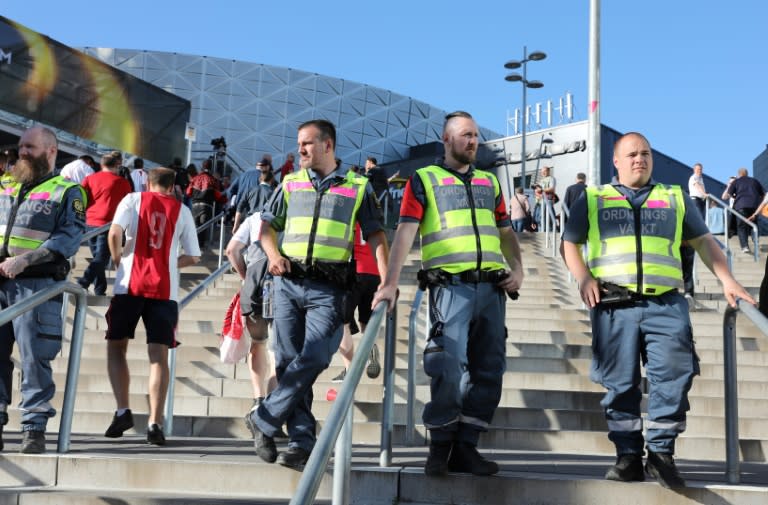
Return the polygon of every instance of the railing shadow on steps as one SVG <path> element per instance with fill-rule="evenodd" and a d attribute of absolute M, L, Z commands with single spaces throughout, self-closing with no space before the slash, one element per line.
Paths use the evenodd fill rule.
<path fill-rule="evenodd" d="M 737 316 L 740 311 L 746 315 L 764 335 L 768 336 L 768 319 L 753 305 L 741 299 L 737 299 L 737 307 L 727 307 L 725 311 L 723 325 L 724 375 L 726 458 L 726 479 L 731 484 L 740 484 L 740 468 L 738 423 L 737 359 L 736 344 L 736 322 Z"/>

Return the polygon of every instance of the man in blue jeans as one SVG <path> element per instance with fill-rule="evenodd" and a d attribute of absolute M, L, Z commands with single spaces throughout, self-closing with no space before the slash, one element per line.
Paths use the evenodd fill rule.
<path fill-rule="evenodd" d="M 124 196 L 131 192 L 131 187 L 129 182 L 118 174 L 122 163 L 122 154 L 117 150 L 102 156 L 101 161 L 102 170 L 86 177 L 82 184 L 88 196 L 88 207 L 86 213 L 86 221 L 89 231 L 100 227 L 111 222 L 118 205 Z M 107 243 L 107 237 L 106 232 L 90 239 L 89 244 L 92 256 L 91 262 L 77 282 L 85 289 L 94 284 L 94 293 L 98 296 L 106 296 L 107 284 L 105 271 L 110 255 Z"/>
<path fill-rule="evenodd" d="M 746 218 L 749 219 L 760 205 L 766 192 L 758 180 L 748 176 L 748 172 L 746 168 L 740 168 L 738 171 L 738 177 L 728 186 L 727 191 L 728 195 L 733 198 L 733 209 Z M 737 226 L 737 231 L 740 245 L 742 252 L 750 254 L 748 238 L 752 231 L 751 223 L 738 219 Z M 757 251 L 758 243 L 753 244 Z"/>
<path fill-rule="evenodd" d="M 46 128 L 33 127 L 22 134 L 19 143 L 20 158 L 14 169 L 14 180 L 0 195 L 0 227 L 5 230 L 0 242 L 0 310 L 5 309 L 65 279 L 69 269 L 68 258 L 77 251 L 85 228 L 85 194 L 78 184 L 52 174 L 57 152 L 57 141 L 54 133 Z M 18 345 L 22 375 L 21 394 L 22 453 L 37 454 L 45 452 L 45 432 L 48 420 L 57 413 L 51 403 L 55 389 L 50 361 L 60 352 L 62 337 L 62 296 L 60 295 L 20 315 L 0 328 L 0 436 L 4 425 L 8 423 L 7 408 L 11 401 L 14 363 L 11 357 L 14 343 Z M 0 450 L 4 445 L 0 437 Z"/>
<path fill-rule="evenodd" d="M 643 445 L 649 451 L 644 470 L 666 488 L 677 488 L 686 486 L 674 462 L 676 438 L 686 429 L 687 412 L 690 408 L 688 394 L 699 369 L 687 303 L 678 290 L 684 286 L 680 250 L 681 241 L 687 241 L 722 284 L 725 299 L 733 306 L 737 297 L 754 304 L 753 299 L 730 273 L 725 257 L 710 233 L 694 204 L 679 186 L 668 186 L 652 180 L 653 160 L 650 144 L 642 134 L 632 132 L 621 137 L 615 143 L 613 160 L 618 175 L 608 184 L 587 188 L 585 195 L 574 203 L 564 231 L 561 252 L 568 268 L 578 283 L 581 298 L 590 309 L 593 357 L 590 378 L 607 389 L 602 401 L 611 441 L 616 446 L 617 463 L 607 470 L 605 479 L 624 482 L 643 481 Z M 641 418 L 641 364 L 645 366 L 648 385 L 647 419 Z"/>
<path fill-rule="evenodd" d="M 315 443 L 316 422 L 311 410 L 313 398 L 312 387 L 319 374 L 327 368 L 341 341 L 345 299 L 355 275 L 354 262 L 350 262 L 353 245 L 355 222 L 359 223 L 364 237 L 375 251 L 380 271 L 386 271 L 387 245 L 381 222 L 381 214 L 368 180 L 338 168 L 335 159 L 336 130 L 332 123 L 324 120 L 311 120 L 298 127 L 298 146 L 301 170 L 288 175 L 275 191 L 262 212 L 261 244 L 268 258 L 270 272 L 274 277 L 273 301 L 277 387 L 245 417 L 246 423 L 253 434 L 255 451 L 265 462 L 275 462 L 293 469 L 303 468 Z M 289 438 L 288 450 L 278 456 L 274 440 L 284 421 L 287 425 Z M 283 237 L 278 248 L 277 233 L 283 231 Z"/>

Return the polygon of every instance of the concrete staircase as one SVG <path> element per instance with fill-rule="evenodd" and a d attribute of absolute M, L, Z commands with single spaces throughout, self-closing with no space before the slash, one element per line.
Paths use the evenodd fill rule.
<path fill-rule="evenodd" d="M 527 278 L 519 300 L 507 304 L 507 368 L 502 399 L 491 430 L 480 439 L 481 449 L 502 464 L 502 473 L 489 479 L 455 474 L 448 479 L 428 479 L 423 475 L 426 435 L 423 426 L 417 424 L 417 447 L 406 447 L 407 326 L 419 256 L 415 250 L 404 270 L 399 304 L 392 467 L 378 467 L 382 390 L 381 379 L 363 378 L 356 395 L 352 481 L 353 503 L 466 503 L 768 503 L 768 430 L 764 420 L 768 414 L 767 339 L 742 315 L 737 322 L 739 377 L 739 424 L 743 486 L 724 486 L 725 432 L 723 416 L 722 326 L 724 301 L 714 277 L 700 265 L 694 331 L 703 374 L 694 381 L 687 431 L 678 441 L 679 466 L 690 486 L 678 494 L 652 483 L 619 484 L 602 480 L 605 468 L 614 462 L 614 452 L 599 403 L 604 391 L 588 379 L 592 337 L 588 317 L 560 259 L 548 257 L 541 234 L 521 235 Z M 167 447 L 159 448 L 144 444 L 147 407 L 147 361 L 143 327 L 129 346 L 131 401 L 137 427 L 119 441 L 102 437 L 115 407 L 106 372 L 103 315 L 110 301 L 105 297 L 90 297 L 70 453 L 54 454 L 59 416 L 49 422 L 49 454 L 40 457 L 17 454 L 19 411 L 11 410 L 0 467 L 0 504 L 91 503 L 157 504 L 206 503 L 287 503 L 301 474 L 263 462 L 253 454 L 250 436 L 241 418 L 253 402 L 246 364 L 228 365 L 218 362 L 218 335 L 225 310 L 240 281 L 235 274 L 226 274 L 180 314 L 174 425 Z M 314 411 L 322 426 L 331 404 L 325 400 L 327 390 L 340 386 L 330 381 L 343 367 L 338 356 L 316 383 Z M 733 265 L 738 279 L 756 295 L 764 266 L 737 252 Z M 182 291 L 186 293 L 217 266 L 209 253 L 201 265 L 183 271 Z M 417 420 L 430 391 L 418 357 L 416 408 Z M 59 388 L 63 389 L 67 360 L 59 358 L 53 364 Z M 318 503 L 331 497 L 330 468 L 320 487 Z M 76 275 L 86 266 L 87 247 L 78 255 Z M 60 407 L 63 390 L 53 402 Z M 423 329 L 416 347 L 423 347 Z"/>

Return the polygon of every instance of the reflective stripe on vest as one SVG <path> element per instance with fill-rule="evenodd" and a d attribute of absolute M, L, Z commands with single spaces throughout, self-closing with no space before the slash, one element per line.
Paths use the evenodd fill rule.
<path fill-rule="evenodd" d="M 306 169 L 287 175 L 283 184 L 283 193 L 287 209 L 285 230 L 281 247 L 285 255 L 296 260 L 310 262 L 314 260 L 338 262 L 347 262 L 351 258 L 354 242 L 354 225 L 358 210 L 364 197 L 367 180 L 354 174 L 348 174 L 340 184 L 334 184 L 321 194 L 315 191 Z M 313 226 L 315 227 L 314 243 L 310 245 Z M 319 200 L 319 207 L 316 211 Z"/>
<path fill-rule="evenodd" d="M 498 181 L 490 172 L 475 170 L 469 184 L 465 184 L 462 180 L 442 167 L 432 165 L 416 171 L 425 188 L 426 204 L 420 227 L 423 269 L 440 268 L 453 274 L 470 270 L 495 270 L 504 268 L 504 258 L 501 252 L 499 235 L 495 213 L 496 199 L 500 192 Z"/>
<path fill-rule="evenodd" d="M 682 272 L 680 252 L 683 219 L 685 210 L 682 192 L 679 186 L 667 186 L 657 183 L 639 209 L 633 209 L 626 197 L 610 184 L 594 188 L 587 188 L 589 222 L 587 264 L 594 277 L 628 288 L 632 291 L 646 295 L 659 295 L 665 292 L 682 287 Z"/>
<path fill-rule="evenodd" d="M 13 256 L 36 249 L 49 238 L 56 225 L 56 221 L 59 215 L 59 208 L 67 190 L 72 187 L 80 186 L 76 183 L 57 176 L 45 181 L 32 189 L 23 196 L 24 200 L 19 205 L 12 222 L 8 223 L 12 216 L 12 209 L 21 189 L 21 184 L 14 183 L 6 187 L 0 194 L 0 237 L 4 240 L 11 226 L 7 247 L 8 253 Z M 85 194 L 81 187 L 83 202 L 85 206 Z"/>

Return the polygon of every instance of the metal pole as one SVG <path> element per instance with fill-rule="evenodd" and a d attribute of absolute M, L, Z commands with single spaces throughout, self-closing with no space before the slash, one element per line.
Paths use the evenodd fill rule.
<path fill-rule="evenodd" d="M 416 322 L 424 293 L 422 289 L 417 289 L 411 309 L 409 317 L 408 348 L 408 369 L 406 417 L 406 430 L 405 437 L 407 445 L 412 446 L 415 442 L 415 393 L 416 385 L 416 355 L 415 351 L 416 343 Z"/>
<path fill-rule="evenodd" d="M 334 463 L 333 478 L 332 505 L 348 505 L 350 498 L 350 478 L 352 446 L 354 404 L 350 404 L 340 433 L 335 445 L 334 452 Z"/>
<path fill-rule="evenodd" d="M 87 308 L 87 300 L 86 291 L 80 287 L 75 288 L 70 284 L 67 289 L 75 298 L 75 311 L 66 380 L 57 445 L 57 453 L 65 453 L 69 451 L 71 428 L 73 419 L 78 380 L 80 369 L 81 355 Z"/>
<path fill-rule="evenodd" d="M 164 427 L 165 431 L 169 436 L 173 434 L 173 414 L 174 408 L 175 388 L 176 366 L 176 349 L 174 348 L 169 350 L 168 356 L 169 374 L 169 381 L 166 399 L 164 422 Z"/>
<path fill-rule="evenodd" d="M 526 187 L 526 129 L 527 131 L 526 116 L 527 90 L 527 46 L 524 46 L 524 51 L 522 63 L 523 72 L 522 89 L 522 120 L 521 149 L 521 186 L 524 190 Z"/>
<path fill-rule="evenodd" d="M 589 93 L 589 122 L 587 146 L 589 150 L 588 184 L 595 186 L 601 184 L 601 164 L 600 111 L 599 106 L 600 98 L 600 0 L 590 0 L 589 56 L 589 75 L 588 79 Z"/>
<path fill-rule="evenodd" d="M 738 484 L 740 480 L 739 469 L 738 422 L 737 370 L 736 365 L 735 332 L 737 309 L 729 306 L 725 311 L 723 336 L 724 356 L 724 376 L 726 456 L 726 474 L 729 484 Z"/>
<path fill-rule="evenodd" d="M 220 224 L 219 250 L 218 255 L 218 267 L 222 267 L 221 266 L 223 262 L 224 246 L 224 238 L 225 220 L 226 214 L 222 214 Z"/>
<path fill-rule="evenodd" d="M 395 303 L 392 310 L 387 313 L 386 328 L 386 333 L 384 364 L 384 375 L 383 379 L 384 391 L 382 414 L 380 464 L 381 467 L 387 467 L 391 466 L 392 460 L 392 437 L 393 425 L 395 358 L 396 344 L 396 326 L 397 306 Z"/>

